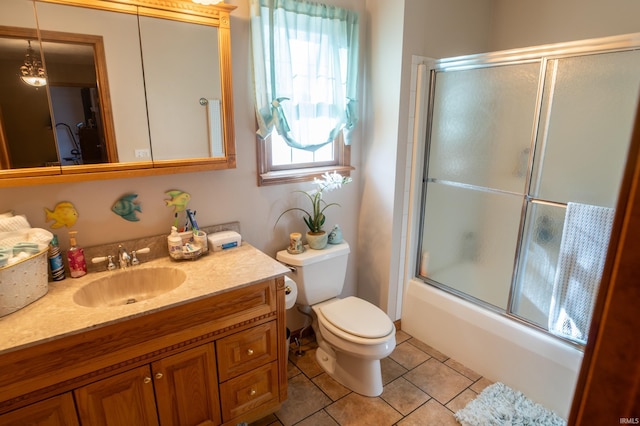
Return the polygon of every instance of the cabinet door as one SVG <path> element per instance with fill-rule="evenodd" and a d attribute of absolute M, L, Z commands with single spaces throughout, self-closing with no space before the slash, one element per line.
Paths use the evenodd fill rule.
<path fill-rule="evenodd" d="M 158 425 L 158 418 L 156 410 L 151 372 L 149 366 L 143 366 L 99 381 L 85 386 L 74 391 L 81 423 L 94 426 L 119 425 Z"/>
<path fill-rule="evenodd" d="M 214 349 L 212 344 L 207 344 L 154 362 L 152 366 L 158 411 L 161 422 L 163 426 L 171 425 L 184 426 L 205 424 L 210 425 L 220 424 L 220 413 Z"/>
<path fill-rule="evenodd" d="M 70 393 L 66 393 L 61 395 L 42 401 L 5 414 L 0 416 L 0 425 L 7 426 L 22 426 L 26 425 L 35 426 L 79 426 L 72 395 Z"/>

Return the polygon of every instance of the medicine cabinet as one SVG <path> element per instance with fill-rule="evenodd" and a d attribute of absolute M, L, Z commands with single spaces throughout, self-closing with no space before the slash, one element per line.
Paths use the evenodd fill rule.
<path fill-rule="evenodd" d="M 232 76 L 229 15 L 236 7 L 224 3 L 208 6 L 177 0 L 4 0 L 0 6 L 0 172 L 0 187 L 43 184 L 235 168 L 235 136 L 233 120 Z M 40 86 L 29 86 L 19 77 L 29 58 L 40 62 L 47 83 Z"/>

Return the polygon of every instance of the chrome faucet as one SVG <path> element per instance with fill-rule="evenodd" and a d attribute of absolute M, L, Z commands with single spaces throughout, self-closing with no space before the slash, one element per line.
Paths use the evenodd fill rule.
<path fill-rule="evenodd" d="M 127 268 L 131 263 L 131 257 L 124 247 L 120 244 L 118 247 L 118 256 L 120 268 L 123 269 Z"/>

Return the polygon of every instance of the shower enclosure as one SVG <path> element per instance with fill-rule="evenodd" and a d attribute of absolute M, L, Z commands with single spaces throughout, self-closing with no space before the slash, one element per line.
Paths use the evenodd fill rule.
<path fill-rule="evenodd" d="M 510 318 L 555 335 L 579 347 L 586 342 L 592 307 L 608 243 L 608 235 L 627 153 L 640 86 L 640 34 L 439 60 L 431 70 L 427 129 L 416 275 L 425 282 Z"/>

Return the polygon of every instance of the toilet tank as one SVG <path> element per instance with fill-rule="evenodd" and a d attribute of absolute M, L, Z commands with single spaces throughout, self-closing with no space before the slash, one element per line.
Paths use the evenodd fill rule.
<path fill-rule="evenodd" d="M 276 259 L 280 262 L 292 267 L 293 271 L 287 274 L 296 284 L 298 292 L 296 302 L 303 305 L 313 305 L 340 295 L 343 289 L 350 250 L 348 243 L 344 242 L 336 245 L 329 244 L 324 250 L 314 250 L 307 247 L 304 253 L 297 254 L 291 254 L 284 250 L 277 252 Z"/>

